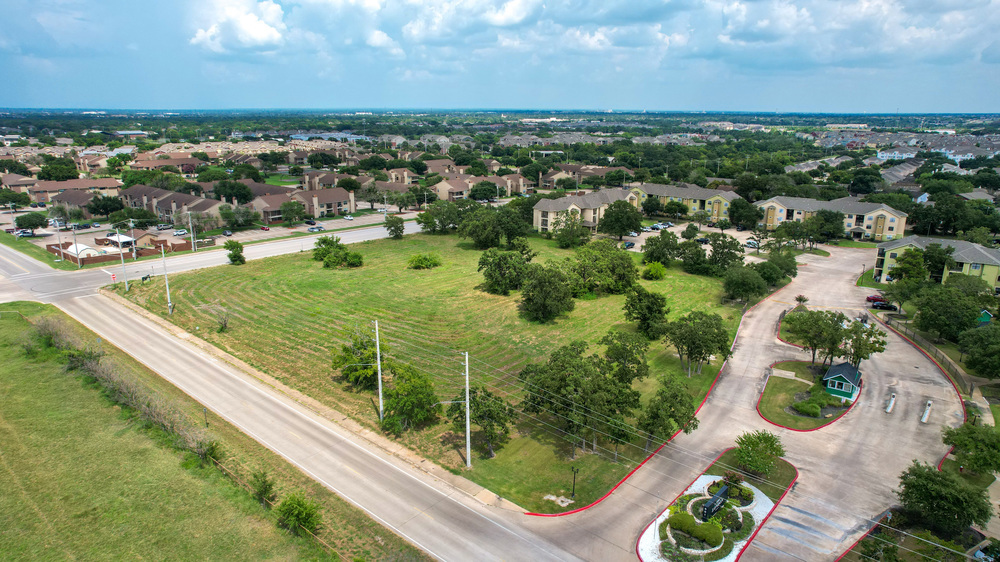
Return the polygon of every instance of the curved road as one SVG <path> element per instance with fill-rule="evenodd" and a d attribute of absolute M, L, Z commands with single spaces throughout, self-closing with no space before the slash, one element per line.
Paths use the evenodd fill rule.
<path fill-rule="evenodd" d="M 940 441 L 940 427 L 962 423 L 961 402 L 949 383 L 930 361 L 890 331 L 888 351 L 862 364 L 866 382 L 857 406 L 830 427 L 806 434 L 778 428 L 761 419 L 754 408 L 769 364 L 784 359 L 809 359 L 807 354 L 774 338 L 779 313 L 793 306 L 795 294 L 806 294 L 810 307 L 841 310 L 853 317 L 862 311 L 867 290 L 853 286 L 863 262 L 872 263 L 873 251 L 831 248 L 831 258 L 806 255 L 798 279 L 745 315 L 734 354 L 699 415 L 700 429 L 690 435 L 679 435 L 603 503 L 579 514 L 556 518 L 533 518 L 487 505 L 443 481 L 380 449 L 195 345 L 159 324 L 137 315 L 96 292 L 121 265 L 78 272 L 56 272 L 5 247 L 0 247 L 0 302 L 18 299 L 52 302 L 234 424 L 396 532 L 438 558 L 450 560 L 541 559 L 633 560 L 635 542 L 641 529 L 743 431 L 766 428 L 780 435 L 801 477 L 746 552 L 745 560 L 829 560 L 848 548 L 894 500 L 896 478 L 913 458 L 935 463 L 947 451 Z M 245 255 L 252 259 L 307 250 L 309 237 L 247 245 Z M 211 251 L 170 258 L 166 265 L 171 273 L 226 263 L 225 252 Z M 347 243 L 386 237 L 381 226 L 337 233 Z M 160 260 L 126 265 L 129 277 L 163 272 Z M 925 401 L 935 401 L 929 424 L 918 422 Z M 892 391 L 898 395 L 893 414 L 884 414 L 884 401 Z M 407 232 L 417 231 L 416 225 L 407 222 Z"/>

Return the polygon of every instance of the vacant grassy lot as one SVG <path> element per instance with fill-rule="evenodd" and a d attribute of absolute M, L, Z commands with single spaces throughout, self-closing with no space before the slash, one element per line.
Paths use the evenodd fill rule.
<path fill-rule="evenodd" d="M 219 476 L 204 478 L 182 467 L 178 452 L 160 447 L 78 378 L 64 373 L 62 359 L 53 353 L 33 359 L 25 358 L 16 343 L 29 324 L 18 316 L 5 314 L 0 317 L 0 346 L 6 359 L 0 367 L 0 475 L 0 517 L 4 530 L 0 535 L 0 551 L 5 559 L 223 559 L 298 558 L 300 546 L 307 546 L 279 531 L 249 498 Z"/>
<path fill-rule="evenodd" d="M 353 245 L 365 257 L 365 267 L 354 270 L 325 270 L 306 253 L 252 261 L 241 267 L 225 266 L 169 278 L 176 309 L 170 320 L 297 389 L 374 428 L 376 417 L 371 393 L 356 391 L 332 373 L 330 352 L 345 343 L 352 331 L 379 319 L 384 354 L 407 362 L 433 376 L 441 400 L 451 400 L 461 388 L 463 368 L 459 351 L 469 351 L 471 382 L 486 384 L 516 401 L 521 387 L 516 375 L 528 363 L 542 361 L 556 348 L 578 339 L 594 344 L 611 328 L 634 329 L 623 317 L 624 295 L 578 300 L 574 312 L 546 326 L 525 321 L 518 313 L 516 295 L 506 297 L 487 294 L 477 287 L 483 280 L 477 269 L 480 252 L 455 236 L 413 235 L 400 240 L 381 240 Z M 647 288 L 667 295 L 672 319 L 695 309 L 721 313 L 732 333 L 740 318 L 737 310 L 719 305 L 722 291 L 720 280 L 688 275 L 674 267 L 663 281 L 642 282 Z M 511 452 L 485 463 L 477 454 L 470 477 L 528 508 L 540 501 L 532 480 L 538 470 Z M 404 435 L 401 442 L 444 466 L 456 470 L 464 465 L 462 435 L 453 433 L 451 425 L 443 423 Z M 532 451 L 543 445 L 551 449 L 561 442 L 551 466 L 554 484 L 544 492 L 559 494 L 570 472 L 569 447 L 563 436 L 540 421 L 533 429 L 523 426 L 510 445 L 511 450 Z M 656 375 L 682 372 L 673 349 L 654 341 L 647 356 L 654 376 L 638 384 L 647 399 L 656 389 Z M 596 483 L 616 480 L 643 457 L 641 442 L 623 454 L 620 464 L 602 462 L 591 479 Z M 129 296 L 156 314 L 166 309 L 163 284 L 154 283 L 134 288 Z M 717 373 L 718 361 L 687 381 L 694 400 L 700 400 Z M 556 249 L 553 242 L 534 237 L 529 242 L 539 253 L 538 262 L 573 256 L 572 251 Z M 443 259 L 442 267 L 418 271 L 405 268 L 409 257 L 418 253 L 435 253 Z M 217 333 L 216 313 L 222 309 L 231 313 L 230 331 Z M 596 495 L 577 489 L 578 505 L 600 496 Z M 548 511 L 560 509 L 551 501 Z"/>
<path fill-rule="evenodd" d="M 309 540 L 293 539 L 276 529 L 273 519 L 217 469 L 201 466 L 193 456 L 170 447 L 162 433 L 143 429 L 140 423 L 102 397 L 99 390 L 77 376 L 64 374 L 62 359 L 28 361 L 17 344 L 28 325 L 10 311 L 19 311 L 33 320 L 47 316 L 59 318 L 80 343 L 101 349 L 118 369 L 164 399 L 189 420 L 203 420 L 200 404 L 53 307 L 35 303 L 4 303 L 0 308 L 0 348 L 6 361 L 0 370 L 0 518 L 5 530 L 0 536 L 0 559 L 112 559 L 135 558 L 172 559 L 326 559 L 331 556 Z M 208 412 L 211 436 L 221 443 L 225 464 L 244 478 L 253 470 L 264 469 L 277 481 L 278 499 L 297 489 L 321 505 L 324 520 L 319 536 L 348 559 L 425 559 L 419 551 L 222 419 Z"/>

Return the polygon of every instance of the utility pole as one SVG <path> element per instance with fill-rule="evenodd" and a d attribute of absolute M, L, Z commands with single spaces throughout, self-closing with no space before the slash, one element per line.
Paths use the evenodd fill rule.
<path fill-rule="evenodd" d="M 380 343 L 378 321 L 374 321 L 375 328 L 377 361 L 378 383 L 379 407 L 379 416 L 380 422 L 383 421 L 383 403 L 382 380 L 382 374 L 380 350 Z"/>
<path fill-rule="evenodd" d="M 196 237 L 194 229 L 193 230 L 192 216 L 190 211 L 188 211 L 189 226 L 192 244 L 192 251 L 195 252 L 197 251 L 196 244 Z"/>
<path fill-rule="evenodd" d="M 74 247 L 76 259 L 78 264 L 78 269 L 82 268 L 82 259 L 80 255 L 80 249 L 78 243 L 77 245 L 76 229 L 72 229 L 74 243 Z"/>
<path fill-rule="evenodd" d="M 60 228 L 56 225 L 57 238 L 60 250 L 60 259 L 56 261 L 64 261 L 65 258 L 64 253 L 64 249 L 61 243 L 61 232 Z M 57 221 L 58 226 L 58 218 Z"/>
<path fill-rule="evenodd" d="M 173 305 L 171 300 L 169 287 L 169 283 L 166 264 L 165 257 L 165 244 L 160 244 L 161 252 L 161 256 L 164 270 L 164 274 L 166 289 L 167 300 L 168 310 L 168 315 L 172 315 Z"/>
<path fill-rule="evenodd" d="M 132 238 L 131 247 L 134 262 L 137 259 L 136 248 L 134 234 L 134 220 L 129 218 L 130 230 L 130 237 Z"/>
<path fill-rule="evenodd" d="M 127 272 L 125 266 L 124 254 L 122 251 L 119 231 L 116 227 L 115 231 L 118 241 L 118 245 L 120 253 L 121 261 L 123 272 L 123 278 L 125 285 L 125 291 L 128 292 L 129 290 L 129 286 L 127 276 Z"/>
<path fill-rule="evenodd" d="M 466 450 L 467 468 L 471 468 L 471 434 L 470 403 L 469 376 L 469 371 L 468 352 L 464 352 L 465 362 L 465 396 L 466 418 Z"/>

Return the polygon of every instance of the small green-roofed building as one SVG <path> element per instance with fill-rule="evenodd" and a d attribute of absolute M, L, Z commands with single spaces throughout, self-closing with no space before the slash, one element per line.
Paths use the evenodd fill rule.
<path fill-rule="evenodd" d="M 985 309 L 982 309 L 979 317 L 977 318 L 978 326 L 981 327 L 989 324 L 993 317 L 992 313 Z"/>
<path fill-rule="evenodd" d="M 847 362 L 843 362 L 838 364 L 832 365 L 822 379 L 823 385 L 828 393 L 834 396 L 850 401 L 854 401 L 857 397 L 859 393 L 861 385 L 862 373 L 854 366 Z"/>

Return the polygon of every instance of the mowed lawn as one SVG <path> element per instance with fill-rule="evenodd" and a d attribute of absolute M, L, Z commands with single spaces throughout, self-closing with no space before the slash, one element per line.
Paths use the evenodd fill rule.
<path fill-rule="evenodd" d="M 28 360 L 17 343 L 28 330 L 27 322 L 12 314 L 0 315 L 0 346 L 5 360 L 0 365 L 0 465 L 0 557 L 7 560 L 54 559 L 110 560 L 115 559 L 207 560 L 294 559 L 316 553 L 301 541 L 294 541 L 263 516 L 250 497 L 218 476 L 203 478 L 182 467 L 182 454 L 158 445 L 79 378 L 63 372 L 63 361 L 52 354 Z"/>
<path fill-rule="evenodd" d="M 528 363 L 545 361 L 552 350 L 578 339 L 590 343 L 594 352 L 600 351 L 597 341 L 610 329 L 635 330 L 623 316 L 624 295 L 576 300 L 576 310 L 550 324 L 531 323 L 519 316 L 518 295 L 492 296 L 479 288 L 483 276 L 476 270 L 481 252 L 454 235 L 441 236 L 418 234 L 399 240 L 381 240 L 351 245 L 365 257 L 365 267 L 353 270 L 329 270 L 312 260 L 310 252 L 252 261 L 241 267 L 223 266 L 170 277 L 170 288 L 176 308 L 171 321 L 303 392 L 373 428 L 377 419 L 372 393 L 356 391 L 335 375 L 330 365 L 332 351 L 347 342 L 351 333 L 378 320 L 385 355 L 411 364 L 433 376 L 441 400 L 452 400 L 463 386 L 464 369 L 460 352 L 469 351 L 471 383 L 485 384 L 516 402 L 521 394 L 517 373 Z M 741 311 L 719 305 L 722 292 L 720 280 L 684 274 L 675 266 L 662 281 L 641 281 L 649 289 L 667 295 L 672 319 L 696 309 L 720 313 L 733 334 Z M 404 435 L 401 442 L 446 467 L 457 470 L 464 465 L 464 442 L 442 418 L 442 423 Z M 532 486 L 515 484 L 532 478 L 535 470 L 514 455 L 499 455 L 481 481 L 477 474 L 482 457 L 474 452 L 474 470 L 467 476 L 486 485 L 506 479 L 512 488 L 528 490 Z M 684 375 L 674 351 L 661 341 L 652 343 L 648 357 L 654 375 L 638 384 L 646 401 L 656 391 L 656 376 L 669 373 Z M 134 286 L 129 297 L 161 316 L 166 308 L 164 285 L 159 281 Z M 533 442 L 509 445 L 523 451 L 566 439 L 541 423 L 534 429 L 515 434 L 514 438 Z M 608 474 L 593 474 L 593 481 L 614 481 L 642 457 L 643 440 L 635 439 L 640 447 L 617 463 L 599 463 Z M 539 253 L 536 263 L 573 257 L 573 251 L 557 249 L 552 241 L 532 237 L 529 242 Z M 718 360 L 687 381 L 694 399 L 699 401 L 717 374 Z M 417 252 L 440 255 L 444 265 L 431 270 L 407 270 L 406 261 Z M 231 313 L 230 330 L 218 334 L 216 316 L 221 309 Z M 535 492 L 520 494 L 515 490 L 506 498 L 531 505 Z M 552 467 L 558 474 L 569 474 L 568 458 Z"/>

